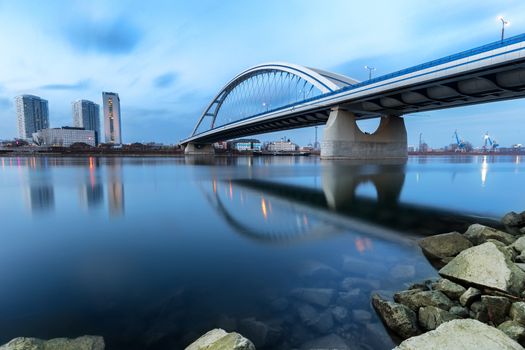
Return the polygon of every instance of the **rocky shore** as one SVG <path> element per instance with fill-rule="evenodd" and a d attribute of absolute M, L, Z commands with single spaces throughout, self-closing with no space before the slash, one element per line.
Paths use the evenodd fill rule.
<path fill-rule="evenodd" d="M 372 304 L 387 328 L 404 341 L 396 349 L 402 350 L 449 349 L 523 349 L 525 340 L 525 212 L 520 214 L 512 212 L 504 216 L 502 220 L 505 231 L 473 223 L 464 233 L 454 232 L 437 235 L 421 239 L 419 244 L 424 254 L 438 271 L 441 278 L 414 284 L 407 289 L 393 294 L 393 300 L 377 294 L 373 295 Z"/>

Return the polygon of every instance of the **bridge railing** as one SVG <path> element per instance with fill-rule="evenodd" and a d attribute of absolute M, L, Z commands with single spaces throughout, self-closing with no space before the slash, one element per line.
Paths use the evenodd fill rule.
<path fill-rule="evenodd" d="M 512 37 L 487 44 L 471 49 L 447 56 L 411 67 L 397 71 L 368 80 L 353 84 L 334 91 L 318 95 L 286 105 L 282 106 L 228 123 L 220 125 L 193 135 L 192 137 L 232 124 L 281 110 L 293 108 L 295 106 L 317 100 L 343 92 L 359 88 L 415 72 L 433 67 L 486 52 L 522 42 L 525 42 L 525 34 L 521 34 Z"/>

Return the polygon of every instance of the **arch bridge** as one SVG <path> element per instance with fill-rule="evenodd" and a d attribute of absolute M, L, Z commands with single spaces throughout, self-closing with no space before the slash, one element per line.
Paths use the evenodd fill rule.
<path fill-rule="evenodd" d="M 407 154 L 407 139 L 403 114 L 519 98 L 525 97 L 525 34 L 517 36 L 458 53 L 362 82 L 342 75 L 289 63 L 278 62 L 262 64 L 243 71 L 225 85 L 204 110 L 190 136 L 180 142 L 186 146 L 186 154 L 206 154 L 213 153 L 212 143 L 261 133 L 326 124 L 321 145 L 321 156 L 325 158 L 347 158 L 358 159 L 381 158 L 404 158 Z M 381 117 L 379 129 L 373 134 L 362 133 L 357 126 L 356 120 Z"/>

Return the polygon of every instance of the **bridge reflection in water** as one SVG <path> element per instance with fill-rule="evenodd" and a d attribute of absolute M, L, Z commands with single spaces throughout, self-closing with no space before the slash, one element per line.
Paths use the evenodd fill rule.
<path fill-rule="evenodd" d="M 453 231 L 463 231 L 471 224 L 475 222 L 498 227 L 499 223 L 494 220 L 480 215 L 460 213 L 445 209 L 407 203 L 400 200 L 401 194 L 405 180 L 405 161 L 389 161 L 384 163 L 362 164 L 358 162 L 326 162 L 321 165 L 322 182 L 321 187 L 291 184 L 284 182 L 279 177 L 271 180 L 255 177 L 226 180 L 214 179 L 207 189 L 203 188 L 208 200 L 218 212 L 238 233 L 257 241 L 275 244 L 287 244 L 300 241 L 325 238 L 351 231 L 370 237 L 394 242 L 398 244 L 412 244 L 415 238 L 422 236 Z M 368 243 L 361 241 L 355 245 L 365 250 Z"/>

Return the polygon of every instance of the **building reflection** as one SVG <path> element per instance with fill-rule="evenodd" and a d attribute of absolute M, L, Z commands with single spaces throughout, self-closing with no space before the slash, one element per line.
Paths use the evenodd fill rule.
<path fill-rule="evenodd" d="M 48 163 L 47 158 L 41 158 L 31 157 L 29 158 L 16 158 L 16 164 L 23 178 L 24 176 L 24 172 L 27 179 L 23 181 L 25 185 L 23 189 L 27 204 L 30 211 L 35 214 L 46 213 L 54 210 L 55 206 L 55 196 L 52 175 Z"/>
<path fill-rule="evenodd" d="M 116 217 L 123 216 L 125 211 L 124 188 L 123 180 L 122 161 L 124 161 L 120 158 L 109 158 L 106 166 L 107 168 L 107 189 L 108 203 L 109 213 L 111 217 Z"/>
<path fill-rule="evenodd" d="M 94 157 L 88 157 L 88 175 L 85 181 L 80 184 L 79 191 L 79 201 L 81 206 L 88 209 L 93 209 L 99 206 L 103 203 L 104 199 L 104 191 L 99 172 L 100 172 L 100 168 L 99 159 Z"/>

